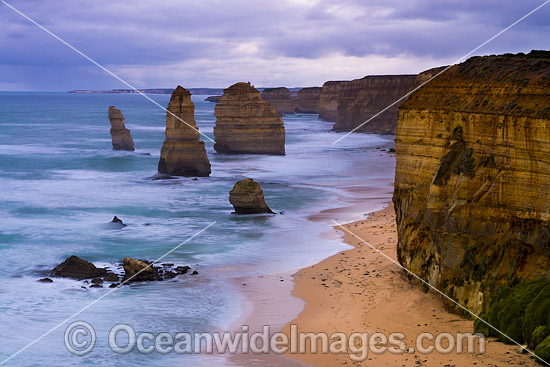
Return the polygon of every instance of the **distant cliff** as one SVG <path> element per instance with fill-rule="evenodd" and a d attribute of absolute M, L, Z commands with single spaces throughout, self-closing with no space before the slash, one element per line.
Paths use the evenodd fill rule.
<path fill-rule="evenodd" d="M 320 96 L 319 107 L 319 119 L 321 120 L 334 122 L 337 121 L 338 115 L 338 106 L 340 94 L 340 90 L 350 81 L 328 81 L 323 84 Z"/>
<path fill-rule="evenodd" d="M 532 52 L 528 54 L 475 57 L 451 68 L 411 95 L 400 108 L 396 137 L 396 170 L 394 200 L 399 235 L 398 258 L 403 265 L 474 312 L 478 312 L 487 307 L 488 301 L 499 287 L 511 285 L 524 280 L 541 277 L 550 278 L 550 52 Z"/>
<path fill-rule="evenodd" d="M 333 127 L 334 131 L 350 131 L 359 126 L 395 102 L 408 93 L 415 82 L 417 75 L 377 75 L 375 76 L 367 76 L 361 79 L 357 79 L 345 84 L 341 86 L 337 110 L 337 120 Z M 397 125 L 398 109 L 404 100 L 402 100 L 368 122 L 358 129 L 357 132 L 382 134 L 394 134 Z"/>
<path fill-rule="evenodd" d="M 319 114 L 320 96 L 322 89 L 321 87 L 307 87 L 309 88 L 304 88 L 298 91 L 297 95 L 297 99 L 295 111 L 299 113 L 308 113 Z"/>
<path fill-rule="evenodd" d="M 293 114 L 295 107 L 295 102 L 291 98 L 290 92 L 288 88 L 284 87 L 280 87 L 278 88 L 267 88 L 262 91 L 261 94 L 262 99 L 272 105 L 278 113 L 283 114 Z"/>

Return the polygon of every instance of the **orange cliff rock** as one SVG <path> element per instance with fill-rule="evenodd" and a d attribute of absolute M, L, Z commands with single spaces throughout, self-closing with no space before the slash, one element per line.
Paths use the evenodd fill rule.
<path fill-rule="evenodd" d="M 134 142 L 131 135 L 131 131 L 125 127 L 125 119 L 121 111 L 113 106 L 110 106 L 108 110 L 108 118 L 109 118 L 111 127 L 110 132 L 112 139 L 112 146 L 114 150 L 120 150 L 135 151 Z"/>
<path fill-rule="evenodd" d="M 169 104 L 167 108 L 165 140 L 161 151 L 161 155 L 158 167 L 158 171 L 161 173 L 179 176 L 209 176 L 211 172 L 211 167 L 207 155 L 204 142 L 200 140 L 200 135 L 194 117 L 194 105 L 192 101 L 190 92 L 180 86 L 178 86 L 171 96 Z"/>
<path fill-rule="evenodd" d="M 529 54 L 475 57 L 451 68 L 412 94 L 400 108 L 396 138 L 396 170 L 394 200 L 399 235 L 398 258 L 403 265 L 475 313 L 485 309 L 498 288 L 533 278 L 550 277 L 550 52 L 533 51 Z"/>
<path fill-rule="evenodd" d="M 320 96 L 322 89 L 321 87 L 307 87 L 302 89 L 298 91 L 297 98 L 296 107 L 295 111 L 298 113 L 309 113 L 318 114 L 320 105 Z"/>
<path fill-rule="evenodd" d="M 281 115 L 268 103 L 262 99 L 259 92 L 249 83 L 240 82 L 224 90 L 224 94 L 215 108 L 216 124 L 214 131 L 215 142 L 214 149 L 220 153 L 247 154 L 266 154 L 285 155 L 285 132 L 284 125 Z"/>
<path fill-rule="evenodd" d="M 290 91 L 285 87 L 281 87 L 277 88 L 267 88 L 262 91 L 261 94 L 262 99 L 272 105 L 278 113 L 283 114 L 293 114 L 295 109 L 295 102 L 291 98 Z"/>
<path fill-rule="evenodd" d="M 340 94 L 340 90 L 347 84 L 351 82 L 348 81 L 328 81 L 323 84 L 319 99 L 319 119 L 321 120 L 333 122 L 337 121 L 338 115 L 338 107 Z"/>
<path fill-rule="evenodd" d="M 415 82 L 417 75 L 376 75 L 354 80 L 341 86 L 338 102 L 336 122 L 332 128 L 336 131 L 350 131 L 361 125 L 357 132 L 381 134 L 394 134 L 397 125 L 398 111 L 399 106 L 403 103 L 404 99 L 389 108 L 376 117 L 373 117 L 405 95 L 411 88 Z M 373 118 L 367 124 L 363 124 L 371 118 Z"/>

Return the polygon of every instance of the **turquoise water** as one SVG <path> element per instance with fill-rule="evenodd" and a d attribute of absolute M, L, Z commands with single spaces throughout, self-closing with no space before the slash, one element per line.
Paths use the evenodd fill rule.
<path fill-rule="evenodd" d="M 335 146 L 330 144 L 343 134 L 330 132 L 331 124 L 317 120 L 317 115 L 290 115 L 284 117 L 287 135 L 287 156 L 217 155 L 209 141 L 205 141 L 212 167 L 212 177 L 199 179 L 153 180 L 164 136 L 165 112 L 139 95 L 36 93 L 0 93 L 0 259 L 0 362 L 105 293 L 109 289 L 82 289 L 82 282 L 56 278 L 52 285 L 36 282 L 45 272 L 73 254 L 102 266 L 116 267 L 124 256 L 154 260 L 214 221 L 213 226 L 166 257 L 162 261 L 191 266 L 201 273 L 197 276 L 184 276 L 170 281 L 127 286 L 112 293 L 76 317 L 93 325 L 99 337 L 95 349 L 85 357 L 72 356 L 64 347 L 62 326 L 5 364 L 14 366 L 139 365 L 145 363 L 151 366 L 200 365 L 224 365 L 223 357 L 153 354 L 144 356 L 135 352 L 120 357 L 109 350 L 106 339 L 111 327 L 119 323 L 131 324 L 136 330 L 153 332 L 206 331 L 225 329 L 241 314 L 242 296 L 234 285 L 234 278 L 289 271 L 311 264 L 344 248 L 342 243 L 320 239 L 319 233 L 330 230 L 330 220 L 312 221 L 307 218 L 323 210 L 345 206 L 364 199 L 365 208 L 335 219 L 350 220 L 362 214 L 362 210 L 373 210 L 389 199 L 394 167 L 393 159 L 375 148 L 392 146 L 392 138 L 373 135 L 352 135 Z M 237 180 L 250 176 L 261 183 L 267 202 L 273 210 L 285 214 L 273 216 L 235 216 L 228 201 L 228 193 Z M 122 110 L 134 138 L 137 152 L 116 152 L 111 150 L 107 109 L 111 104 Z M 206 96 L 192 96 L 196 106 L 196 120 L 201 131 L 212 138 L 214 104 L 203 101 Z M 357 196 L 358 187 L 382 187 L 381 193 L 363 199 Z M 105 225 L 115 214 L 129 225 L 121 230 L 109 230 Z M 168 105 L 169 95 L 151 95 L 160 105 Z M 235 275 L 221 270 L 229 267 L 241 269 Z"/>

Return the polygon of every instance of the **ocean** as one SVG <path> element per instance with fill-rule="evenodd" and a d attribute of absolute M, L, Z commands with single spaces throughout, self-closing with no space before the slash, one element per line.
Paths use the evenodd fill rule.
<path fill-rule="evenodd" d="M 155 260 L 213 222 L 212 226 L 161 260 L 198 269 L 199 275 L 184 275 L 169 281 L 131 284 L 109 294 L 5 363 L 6 366 L 44 366 L 119 365 L 179 366 L 185 363 L 194 366 L 222 366 L 229 363 L 224 356 L 131 353 L 120 356 L 109 349 L 107 338 L 110 329 L 121 322 L 130 325 L 138 332 L 199 332 L 229 329 L 243 311 L 243 294 L 234 279 L 293 272 L 349 247 L 337 239 L 319 235 L 331 230 L 332 219 L 342 222 L 365 218 L 365 213 L 380 209 L 390 200 L 395 166 L 394 158 L 383 150 L 393 146 L 393 136 L 353 134 L 335 145 L 330 145 L 344 134 L 330 131 L 332 123 L 317 120 L 317 115 L 305 114 L 285 115 L 286 156 L 216 154 L 210 141 L 204 141 L 213 168 L 211 178 L 154 180 L 164 136 L 165 112 L 139 95 L 42 93 L 3 93 L 0 98 L 0 259 L 0 363 L 92 302 L 110 291 L 108 287 L 91 289 L 81 281 L 54 278 L 53 284 L 37 282 L 51 269 L 71 255 L 117 270 L 124 257 Z M 227 194 L 237 181 L 248 176 L 261 183 L 268 205 L 280 215 L 235 216 Z M 97 341 L 93 350 L 85 356 L 74 356 L 64 346 L 64 333 L 67 325 L 76 320 L 88 322 L 96 331 Z M 112 151 L 107 110 L 111 104 L 122 110 L 135 142 L 136 152 Z M 206 96 L 194 95 L 195 117 L 200 131 L 213 138 L 215 104 L 203 101 Z M 116 215 L 128 226 L 116 231 L 106 225 Z M 168 105 L 169 95 L 150 95 L 162 106 Z"/>

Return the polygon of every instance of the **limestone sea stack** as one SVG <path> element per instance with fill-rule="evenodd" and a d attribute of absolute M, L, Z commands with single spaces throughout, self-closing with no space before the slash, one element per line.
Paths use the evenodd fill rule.
<path fill-rule="evenodd" d="M 244 154 L 264 154 L 285 155 L 285 129 L 281 115 L 268 103 L 262 99 L 259 92 L 249 83 L 239 82 L 224 90 L 224 94 L 215 108 L 216 124 L 214 131 L 215 142 L 214 149 L 219 153 Z"/>
<path fill-rule="evenodd" d="M 263 191 L 258 183 L 249 177 L 236 183 L 231 191 L 230 190 L 229 201 L 233 205 L 236 214 L 250 214 L 273 213 L 266 203 L 264 197 Z"/>
<path fill-rule="evenodd" d="M 165 139 L 162 149 L 158 169 L 160 173 L 179 176 L 198 176 L 200 177 L 209 176 L 211 172 L 211 166 L 206 153 L 204 142 L 200 140 L 200 135 L 194 117 L 194 105 L 192 101 L 190 92 L 179 86 L 173 92 L 167 109 Z"/>
<path fill-rule="evenodd" d="M 535 278 L 550 279 L 550 51 L 533 51 L 527 54 L 473 57 L 463 63 L 453 66 L 412 94 L 400 108 L 396 137 L 396 171 L 394 197 L 399 240 L 397 250 L 401 264 L 476 314 L 486 308 L 497 289 Z"/>
<path fill-rule="evenodd" d="M 302 89 L 298 91 L 295 112 L 302 113 L 306 113 L 319 114 L 320 96 L 322 89 L 321 87 L 307 87 Z"/>
<path fill-rule="evenodd" d="M 131 131 L 125 127 L 125 119 L 121 111 L 113 106 L 110 106 L 108 110 L 108 118 L 109 118 L 111 127 L 110 132 L 112 139 L 112 145 L 114 150 L 120 150 L 135 151 L 134 142 L 131 135 Z"/>
<path fill-rule="evenodd" d="M 333 127 L 334 131 L 350 131 L 361 125 L 357 132 L 381 134 L 394 134 L 397 125 L 398 111 L 399 106 L 403 103 L 404 99 L 395 104 L 388 109 L 377 116 L 373 117 L 408 93 L 415 82 L 417 75 L 376 75 L 354 80 L 342 86 L 338 102 L 337 113 L 337 120 Z M 363 123 L 372 118 L 368 123 L 364 124 Z"/>
<path fill-rule="evenodd" d="M 295 101 L 291 98 L 290 91 L 285 87 L 281 87 L 277 88 L 267 88 L 262 91 L 261 94 L 262 99 L 272 105 L 278 113 L 283 114 L 293 114 L 295 109 Z"/>
<path fill-rule="evenodd" d="M 326 81 L 323 85 L 319 99 L 319 119 L 326 121 L 336 122 L 338 117 L 338 106 L 340 94 L 340 90 L 350 82 L 348 81 Z"/>

